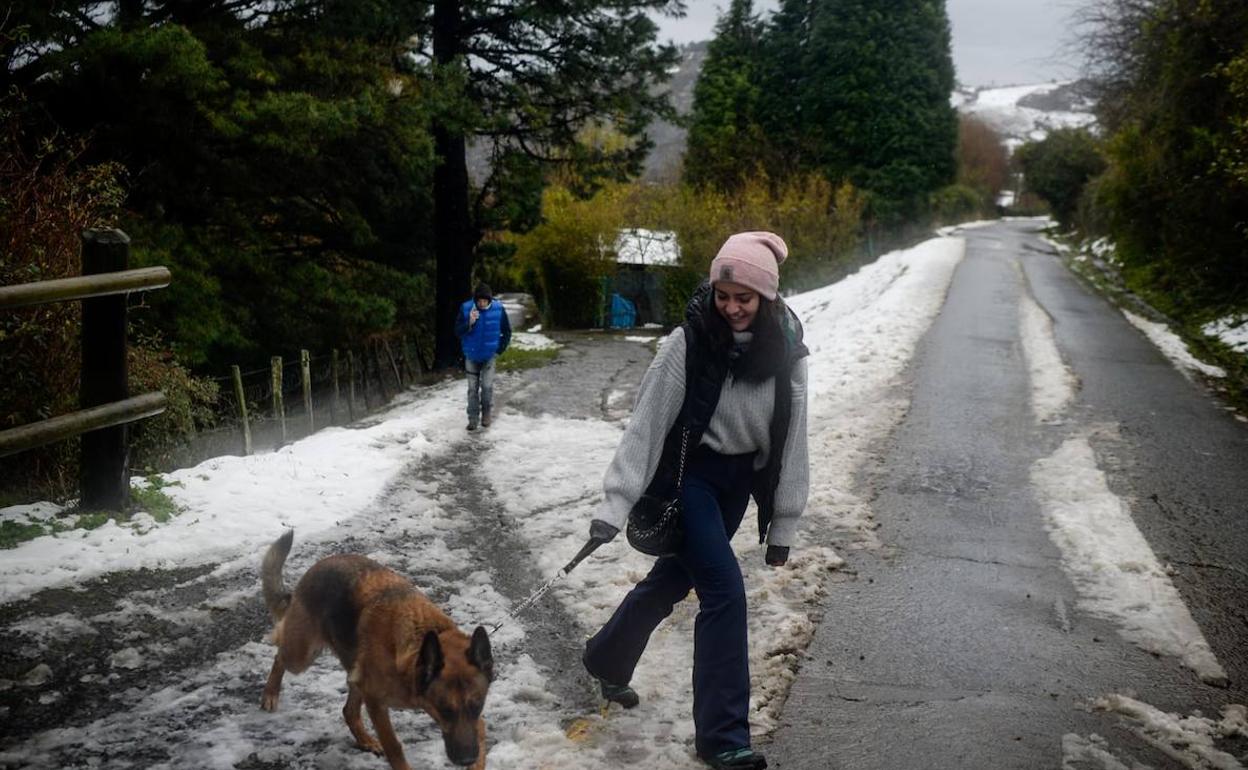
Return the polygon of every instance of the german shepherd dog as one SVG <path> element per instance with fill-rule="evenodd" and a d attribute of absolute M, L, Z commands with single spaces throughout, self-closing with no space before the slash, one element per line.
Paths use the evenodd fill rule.
<path fill-rule="evenodd" d="M 393 770 L 410 770 L 388 714 L 391 708 L 422 709 L 432 717 L 441 730 L 447 755 L 453 764 L 483 770 L 485 758 L 485 726 L 481 714 L 493 673 L 491 646 L 485 628 L 478 626 L 470 638 L 405 578 L 373 560 L 357 555 L 335 555 L 320 560 L 303 575 L 292 594 L 283 587 L 282 569 L 292 545 L 293 530 L 289 530 L 266 550 L 262 567 L 263 598 L 275 620 L 274 638 L 278 648 L 261 700 L 261 709 L 275 711 L 284 674 L 305 671 L 325 646 L 333 650 L 347 672 L 348 696 L 342 714 L 359 748 L 384 755 Z M 378 738 L 369 735 L 361 717 L 361 706 L 366 707 Z"/>

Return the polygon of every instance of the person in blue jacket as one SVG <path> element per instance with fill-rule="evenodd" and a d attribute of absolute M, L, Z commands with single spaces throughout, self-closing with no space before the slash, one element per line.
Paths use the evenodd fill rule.
<path fill-rule="evenodd" d="M 481 426 L 488 427 L 491 423 L 495 358 L 506 350 L 510 342 L 511 330 L 507 315 L 501 303 L 493 300 L 491 288 L 483 282 L 474 289 L 473 298 L 462 303 L 454 330 L 461 342 L 468 385 L 467 430 L 477 430 L 479 418 Z"/>

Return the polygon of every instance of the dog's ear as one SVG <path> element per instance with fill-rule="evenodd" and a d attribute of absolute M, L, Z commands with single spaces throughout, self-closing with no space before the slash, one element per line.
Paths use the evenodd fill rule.
<path fill-rule="evenodd" d="M 437 633 L 430 629 L 423 638 L 415 674 L 418 692 L 424 693 L 442 671 L 444 660 L 441 645 Z"/>
<path fill-rule="evenodd" d="M 473 632 L 468 650 L 468 659 L 470 663 L 478 668 L 487 676 L 487 680 L 492 682 L 494 678 L 494 670 L 491 646 L 488 634 L 483 626 L 478 626 Z"/>

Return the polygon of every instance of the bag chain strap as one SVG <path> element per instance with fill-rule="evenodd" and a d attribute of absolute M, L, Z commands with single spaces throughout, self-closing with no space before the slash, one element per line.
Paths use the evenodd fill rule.
<path fill-rule="evenodd" d="M 682 487 L 687 453 L 687 446 L 689 435 L 689 431 L 688 427 L 684 427 L 682 433 L 682 439 L 680 459 L 676 488 L 678 495 Z"/>

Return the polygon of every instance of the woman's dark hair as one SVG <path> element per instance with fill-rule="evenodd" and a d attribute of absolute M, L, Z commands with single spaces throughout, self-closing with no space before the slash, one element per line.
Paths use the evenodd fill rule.
<path fill-rule="evenodd" d="M 709 291 L 706 296 L 701 312 L 702 325 L 712 355 L 729 357 L 731 376 L 749 382 L 760 382 L 781 373 L 787 356 L 785 335 L 782 327 L 783 315 L 789 311 L 781 299 L 770 300 L 760 295 L 758 312 L 749 330 L 754 334 L 749 346 L 738 356 L 733 358 L 734 341 L 731 327 L 717 309 L 714 299 L 714 291 Z"/>

